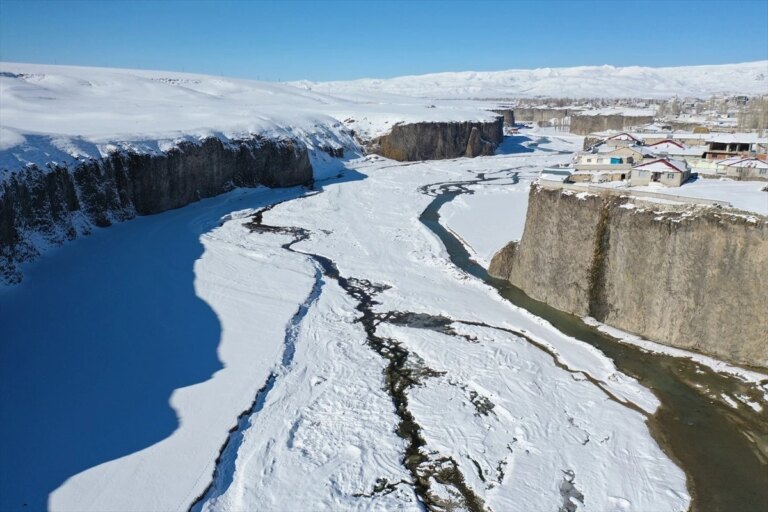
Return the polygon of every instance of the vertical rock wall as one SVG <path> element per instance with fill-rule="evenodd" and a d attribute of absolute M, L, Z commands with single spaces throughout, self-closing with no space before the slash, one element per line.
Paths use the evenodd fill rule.
<path fill-rule="evenodd" d="M 489 270 L 493 276 L 508 280 L 534 298 L 546 302 L 554 307 L 580 316 L 589 315 L 602 322 L 662 343 L 697 351 L 740 364 L 768 367 L 768 218 L 738 214 L 711 207 L 702 207 L 636 206 L 626 198 L 576 195 L 572 193 L 532 187 L 524 235 L 519 244 L 510 244 L 495 255 Z"/>
<path fill-rule="evenodd" d="M 489 122 L 424 122 L 408 124 L 400 124 L 393 126 L 391 132 L 378 138 L 369 149 L 373 152 L 398 161 L 414 161 L 457 158 L 462 156 L 473 157 L 484 155 L 493 155 L 496 148 L 503 138 L 503 126 L 504 120 L 501 116 Z"/>
<path fill-rule="evenodd" d="M 581 111 L 579 110 L 567 109 L 563 108 L 529 107 L 516 107 L 514 110 L 515 119 L 519 122 L 548 122 L 554 119 L 564 119 Z"/>
<path fill-rule="evenodd" d="M 623 130 L 632 127 L 651 123 L 655 120 L 653 116 L 628 116 L 616 114 L 617 115 L 572 115 L 570 123 L 570 132 L 576 134 L 583 135 L 587 135 L 594 132 L 609 130 Z"/>
<path fill-rule="evenodd" d="M 61 166 L 43 170 L 33 166 L 16 172 L 0 182 L 0 280 L 15 284 L 22 279 L 17 263 L 35 258 L 45 244 L 58 244 L 89 232 L 93 226 L 104 227 L 114 222 L 173 209 L 239 187 L 269 186 L 274 187 L 299 185 L 312 181 L 312 170 L 307 149 L 303 144 L 290 140 L 272 140 L 255 137 L 247 140 L 223 142 L 217 138 L 204 139 L 200 144 L 184 143 L 162 154 L 113 153 L 104 159 L 84 161 L 71 168 Z"/>
<path fill-rule="evenodd" d="M 496 109 L 491 111 L 502 116 L 503 118 L 504 126 L 508 126 L 510 127 L 515 126 L 516 122 L 514 112 L 514 110 L 510 109 Z"/>

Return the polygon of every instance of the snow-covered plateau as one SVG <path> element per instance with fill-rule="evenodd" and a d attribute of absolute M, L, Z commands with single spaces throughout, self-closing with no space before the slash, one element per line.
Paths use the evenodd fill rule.
<path fill-rule="evenodd" d="M 212 137 L 225 141 L 255 135 L 301 141 L 309 150 L 315 181 L 310 187 L 236 189 L 159 214 L 142 216 L 50 248 L 38 260 L 24 263 L 25 281 L 0 290 L 0 510 L 110 511 L 231 510 L 442 510 L 686 511 L 695 497 L 689 476 L 655 427 L 662 402 L 657 393 L 623 371 L 607 354 L 506 299 L 495 286 L 458 266 L 444 240 L 428 224 L 423 213 L 446 193 L 462 192 L 440 208 L 442 226 L 483 266 L 506 241 L 522 237 L 529 187 L 545 167 L 566 163 L 583 139 L 549 130 L 506 137 L 494 156 L 401 163 L 362 152 L 352 137 L 373 138 L 401 121 L 488 121 L 493 102 L 433 100 L 411 90 L 323 89 L 188 74 L 2 63 L 0 67 L 0 184 L 33 166 L 68 165 L 123 150 L 152 154 Z M 748 394 L 738 412 L 766 414 L 768 398 Z M 766 62 L 732 67 L 750 85 Z M 594 74 L 599 83 L 613 80 L 614 71 Z M 328 154 L 327 147 L 346 149 L 343 159 Z M 449 96 L 475 97 L 471 88 Z M 720 88 L 711 78 L 700 87 Z"/>
<path fill-rule="evenodd" d="M 2 121 L 0 125 L 0 181 L 29 162 L 44 168 L 48 162 L 70 163 L 78 159 L 99 158 L 117 150 L 130 150 L 149 154 L 165 151 L 184 141 L 191 142 L 214 136 L 226 141 L 255 134 L 272 138 L 294 138 L 313 146 L 327 144 L 350 130 L 367 139 L 386 133 L 394 123 L 425 121 L 480 121 L 494 118 L 485 105 L 435 104 L 427 99 L 395 95 L 363 95 L 348 100 L 283 84 L 172 72 L 23 64 L 0 62 L 0 97 L 2 101 Z"/>

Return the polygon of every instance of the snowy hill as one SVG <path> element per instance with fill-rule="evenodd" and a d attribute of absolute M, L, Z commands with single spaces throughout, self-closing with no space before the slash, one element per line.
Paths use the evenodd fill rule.
<path fill-rule="evenodd" d="M 483 120 L 492 116 L 477 106 L 433 106 L 426 99 L 384 95 L 344 99 L 283 84 L 171 72 L 5 63 L 0 64 L 0 171 L 17 169 L 28 163 L 43 165 L 51 161 L 61 162 L 73 157 L 97 158 L 117 149 L 129 149 L 140 152 L 155 152 L 165 150 L 182 141 L 193 141 L 216 135 L 223 140 L 256 134 L 272 137 L 288 137 L 301 140 L 311 148 L 314 143 L 337 138 L 344 128 L 339 121 L 363 136 L 381 135 L 395 122 L 423 121 Z"/>
<path fill-rule="evenodd" d="M 192 141 L 215 135 L 223 140 L 255 134 L 300 139 L 310 147 L 321 140 L 338 139 L 345 126 L 365 138 L 381 135 L 397 122 L 477 120 L 488 120 L 491 103 L 467 100 L 539 96 L 568 97 L 629 97 L 706 96 L 716 93 L 768 94 L 768 61 L 741 64 L 669 68 L 617 67 L 612 66 L 482 72 L 445 73 L 387 79 L 368 79 L 340 82 L 298 82 L 283 84 L 172 72 L 7 63 L 0 63 L 0 180 L 3 170 L 17 169 L 28 163 L 64 162 L 76 156 L 98 158 L 118 148 L 149 152 L 168 149 L 181 141 Z"/>
<path fill-rule="evenodd" d="M 704 97 L 721 93 L 756 95 L 768 93 L 768 60 L 737 64 L 656 68 L 642 67 L 587 66 L 566 68 L 545 68 L 530 70 L 512 70 L 489 72 L 456 72 L 397 77 L 389 79 L 366 79 L 332 82 L 295 82 L 296 85 L 315 92 L 332 92 L 337 95 L 368 93 L 386 93 L 435 98 L 469 99 L 544 97 L 566 97 L 579 98 L 602 97 L 630 97 L 659 98 L 677 96 L 693 96 Z"/>

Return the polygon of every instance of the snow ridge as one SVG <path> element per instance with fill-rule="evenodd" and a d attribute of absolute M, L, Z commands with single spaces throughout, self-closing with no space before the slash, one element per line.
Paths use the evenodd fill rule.
<path fill-rule="evenodd" d="M 691 96 L 706 97 L 716 94 L 768 94 L 768 60 L 736 64 L 655 68 L 638 66 L 618 67 L 608 65 L 559 68 L 520 69 L 480 72 L 450 72 L 380 79 L 322 82 L 300 81 L 291 83 L 312 92 L 332 92 L 336 95 L 379 94 L 394 94 L 447 99 L 490 99 L 544 97 L 567 97 L 576 98 L 607 97 L 616 98 L 627 97 L 660 98 L 678 96 Z"/>

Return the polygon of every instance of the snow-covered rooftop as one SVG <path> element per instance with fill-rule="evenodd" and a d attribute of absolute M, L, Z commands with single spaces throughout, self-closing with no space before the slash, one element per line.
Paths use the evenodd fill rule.
<path fill-rule="evenodd" d="M 616 107 L 614 108 L 605 108 L 586 110 L 578 113 L 579 115 L 592 116 L 596 116 L 600 115 L 604 116 L 615 115 L 619 115 L 636 117 L 647 116 L 655 116 L 655 109 L 639 108 L 626 108 Z"/>
<path fill-rule="evenodd" d="M 698 140 L 707 143 L 711 142 L 732 143 L 768 144 L 768 137 L 760 135 L 754 132 L 745 132 L 725 133 L 721 132 L 705 133 L 695 133 L 682 131 L 656 132 L 619 132 L 615 130 L 605 130 L 607 131 L 596 132 L 590 135 L 606 138 L 616 138 L 625 134 L 639 140 L 644 140 L 648 138 L 658 138 L 662 134 L 668 139 L 679 139 Z"/>
<path fill-rule="evenodd" d="M 702 156 L 708 149 L 706 145 L 686 146 L 675 141 L 667 140 L 646 146 L 646 148 L 657 154 L 664 153 L 681 156 Z"/>
<path fill-rule="evenodd" d="M 768 162 L 754 158 L 738 158 L 731 161 L 723 161 L 719 162 L 719 165 L 723 165 L 728 167 L 747 168 L 764 169 L 768 169 Z"/>
<path fill-rule="evenodd" d="M 687 168 L 685 162 L 678 160 L 665 158 L 661 158 L 650 162 L 639 164 L 631 168 L 634 170 L 644 170 L 654 172 L 686 172 Z"/>

